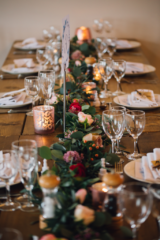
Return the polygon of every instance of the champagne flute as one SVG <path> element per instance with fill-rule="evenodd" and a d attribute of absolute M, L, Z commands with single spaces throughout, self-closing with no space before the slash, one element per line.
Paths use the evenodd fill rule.
<path fill-rule="evenodd" d="M 101 59 L 103 55 L 107 50 L 107 48 L 106 44 L 103 40 L 103 38 L 96 38 L 94 41 L 94 43 L 98 56 L 99 59 Z"/>
<path fill-rule="evenodd" d="M 102 125 L 103 129 L 107 136 L 111 139 L 112 143 L 112 153 L 116 152 L 115 151 L 114 147 L 116 142 L 116 140 L 118 137 L 118 136 L 122 134 L 124 127 L 124 123 L 125 119 L 124 116 L 124 112 L 120 110 L 105 110 L 107 111 L 103 111 L 102 116 Z"/>
<path fill-rule="evenodd" d="M 137 240 L 137 232 L 140 226 L 148 217 L 151 211 L 152 203 L 152 197 L 149 185 L 148 186 L 144 184 L 140 183 L 131 182 L 124 185 L 123 185 L 122 189 L 119 194 L 119 203 L 121 210 L 122 208 L 123 215 L 126 220 L 130 225 L 132 230 L 133 238 Z"/>
<path fill-rule="evenodd" d="M 142 154 L 139 154 L 137 150 L 137 146 L 138 138 L 143 131 L 143 130 L 145 126 L 145 113 L 146 112 L 137 110 L 133 110 L 131 111 L 127 111 L 125 115 L 125 125 L 127 130 L 132 137 L 133 137 L 134 141 L 134 152 L 132 154 L 128 154 L 127 156 L 129 160 L 134 160 L 138 158 L 142 157 Z"/>
<path fill-rule="evenodd" d="M 117 40 L 114 38 L 107 38 L 106 37 L 105 42 L 107 46 L 107 51 L 110 57 L 112 58 L 112 57 L 116 51 L 116 46 Z"/>
<path fill-rule="evenodd" d="M 7 201 L 4 203 L 0 204 L 0 210 L 5 211 L 13 211 L 19 208 L 20 206 L 20 204 L 12 201 L 10 197 L 10 184 L 13 183 L 14 180 L 18 172 L 19 166 L 18 167 L 18 162 L 16 154 L 16 152 L 12 150 L 4 150 L 6 151 L 2 151 L 0 157 L 0 179 L 6 183 Z"/>
<path fill-rule="evenodd" d="M 154 239 L 155 240 L 160 240 L 160 185 L 155 183 L 156 184 L 151 184 L 151 191 L 153 198 L 152 213 L 152 215 L 156 218 L 158 226 L 159 235 L 158 238 Z"/>
<path fill-rule="evenodd" d="M 49 100 L 52 96 L 53 90 L 54 90 L 55 82 L 55 71 L 53 70 L 47 70 L 45 71 L 41 71 L 38 73 L 39 77 L 39 90 L 38 95 L 44 99 L 45 99 L 45 103 L 48 105 Z"/>
<path fill-rule="evenodd" d="M 38 95 L 38 85 L 39 77 L 35 76 L 28 76 L 30 77 L 25 77 L 24 82 L 24 86 L 26 90 L 27 95 L 31 97 L 32 99 L 32 110 L 35 105 L 35 101 Z M 33 111 L 30 112 L 26 114 L 29 116 L 33 116 Z"/>
<path fill-rule="evenodd" d="M 120 86 L 121 79 L 122 79 L 125 74 L 126 66 L 126 62 L 123 60 L 116 60 L 118 61 L 114 61 L 113 64 L 113 72 L 114 76 L 116 79 L 118 85 L 117 86 L 117 91 L 113 93 L 113 94 L 117 96 L 117 95 L 121 95 L 125 94 L 125 93 L 121 91 Z"/>

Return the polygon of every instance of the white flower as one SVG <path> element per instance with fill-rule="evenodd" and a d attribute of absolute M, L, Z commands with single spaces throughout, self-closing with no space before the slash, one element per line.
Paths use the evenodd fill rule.
<path fill-rule="evenodd" d="M 75 195 L 77 200 L 78 199 L 82 205 L 82 203 L 83 203 L 86 197 L 87 193 L 86 189 L 79 189 L 76 193 Z"/>
<path fill-rule="evenodd" d="M 74 213 L 75 221 L 78 221 L 83 220 L 83 222 L 85 225 L 89 225 L 90 223 L 94 221 L 95 217 L 94 212 L 95 211 L 89 208 L 79 204 L 75 209 Z"/>
<path fill-rule="evenodd" d="M 84 112 L 79 112 L 78 115 L 78 119 L 80 123 L 84 123 L 85 121 L 89 124 L 87 125 L 91 125 L 92 124 L 94 120 L 93 120 L 91 115 L 83 113 Z"/>
<path fill-rule="evenodd" d="M 81 66 L 81 62 L 78 60 L 76 60 L 75 63 L 76 66 Z"/>
<path fill-rule="evenodd" d="M 101 136 L 102 135 L 98 135 L 90 133 L 90 134 L 85 135 L 83 138 L 83 142 L 85 143 L 89 141 L 93 141 L 96 145 L 96 146 L 103 147 L 103 143 L 102 145 L 103 142 Z"/>
<path fill-rule="evenodd" d="M 54 104 L 58 103 L 57 96 L 53 95 L 55 96 L 51 96 L 53 97 L 49 100 L 49 104 Z"/>

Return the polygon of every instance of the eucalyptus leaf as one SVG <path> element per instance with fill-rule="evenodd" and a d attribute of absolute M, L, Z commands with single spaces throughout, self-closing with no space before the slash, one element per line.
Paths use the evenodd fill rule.
<path fill-rule="evenodd" d="M 51 153 L 54 159 L 55 158 L 58 159 L 56 158 L 60 159 L 63 159 L 63 155 L 62 151 L 56 150 L 51 150 Z"/>
<path fill-rule="evenodd" d="M 70 137 L 73 138 L 78 139 L 82 139 L 84 135 L 83 132 L 79 131 L 72 133 Z"/>
<path fill-rule="evenodd" d="M 52 156 L 50 148 L 46 147 L 47 146 L 43 146 L 39 148 L 38 147 L 38 152 L 41 157 L 45 159 L 52 159 Z"/>
<path fill-rule="evenodd" d="M 90 108 L 90 105 L 83 105 L 82 107 L 82 111 L 86 110 Z"/>
<path fill-rule="evenodd" d="M 52 145 L 52 149 L 55 150 L 59 150 L 63 152 L 66 152 L 66 148 L 62 145 L 58 143 L 56 143 Z"/>

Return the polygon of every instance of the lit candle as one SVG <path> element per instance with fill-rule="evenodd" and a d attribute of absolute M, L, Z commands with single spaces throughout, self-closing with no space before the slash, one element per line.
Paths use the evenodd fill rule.
<path fill-rule="evenodd" d="M 96 83 L 92 82 L 87 82 L 83 84 L 82 87 L 83 89 L 84 87 L 84 91 L 88 94 L 92 94 L 90 97 L 91 101 L 92 100 L 96 99 L 97 95 L 97 91 L 95 90 L 91 90 L 95 88 L 96 88 Z"/>
<path fill-rule="evenodd" d="M 43 105 L 45 106 L 38 106 L 33 108 L 33 112 L 34 126 L 35 132 L 38 134 L 48 134 L 54 132 L 54 107 L 50 106 L 49 106 Z"/>
<path fill-rule="evenodd" d="M 95 77 L 94 75 L 94 80 L 99 81 L 101 80 L 101 77 L 100 73 L 96 73 Z"/>
<path fill-rule="evenodd" d="M 90 29 L 83 26 L 77 29 L 76 30 L 76 35 L 78 39 L 78 43 L 82 44 L 84 41 L 91 41 L 91 36 Z"/>

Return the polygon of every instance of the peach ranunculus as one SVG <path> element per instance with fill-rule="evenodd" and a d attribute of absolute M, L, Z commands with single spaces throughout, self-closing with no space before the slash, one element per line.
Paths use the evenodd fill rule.
<path fill-rule="evenodd" d="M 83 221 L 83 222 L 85 225 L 89 225 L 90 223 L 94 221 L 95 217 L 95 213 L 94 210 L 91 209 L 85 206 L 78 204 L 80 205 L 77 205 L 74 211 L 75 222 L 76 221 L 84 220 Z"/>
<path fill-rule="evenodd" d="M 80 189 L 76 192 L 75 196 L 77 200 L 78 199 L 82 205 L 82 203 L 83 203 L 86 197 L 87 193 L 86 189 Z"/>
<path fill-rule="evenodd" d="M 85 122 L 89 125 L 91 125 L 92 124 L 94 120 L 93 120 L 91 115 L 83 113 L 84 112 L 79 112 L 78 115 L 78 121 L 81 123 L 85 123 Z"/>
<path fill-rule="evenodd" d="M 83 142 L 93 141 L 96 145 L 96 146 L 103 147 L 103 143 L 102 145 L 103 142 L 101 136 L 102 135 L 97 135 L 90 133 L 86 135 L 83 137 Z"/>
<path fill-rule="evenodd" d="M 51 99 L 49 100 L 49 104 L 54 104 L 58 103 L 58 100 L 56 95 L 53 95 Z"/>

